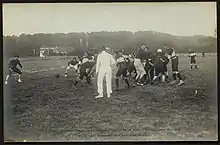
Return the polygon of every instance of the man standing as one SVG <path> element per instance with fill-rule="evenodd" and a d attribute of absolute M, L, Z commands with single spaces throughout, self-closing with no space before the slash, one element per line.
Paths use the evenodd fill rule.
<path fill-rule="evenodd" d="M 172 84 L 176 83 L 177 78 L 178 76 L 179 82 L 177 85 L 177 86 L 181 86 L 180 85 L 184 84 L 184 81 L 182 79 L 180 74 L 178 70 L 179 60 L 178 55 L 173 48 L 169 48 L 166 44 L 164 47 L 167 52 L 169 60 L 170 58 L 171 60 L 172 69 L 173 77 L 174 81 L 170 83 Z"/>
<path fill-rule="evenodd" d="M 190 66 L 192 70 L 194 65 L 195 69 L 199 69 L 197 68 L 196 59 L 196 53 L 190 49 L 189 52 L 189 56 L 188 57 L 190 61 Z"/>
<path fill-rule="evenodd" d="M 18 66 L 16 65 L 19 65 L 21 69 L 23 67 L 20 62 L 18 54 L 17 56 L 16 54 L 15 58 L 11 59 L 8 65 L 8 76 L 7 74 L 5 84 L 8 84 L 8 81 L 10 77 L 13 72 L 17 73 L 19 78 L 18 77 L 18 82 L 21 83 L 22 82 L 20 76 L 22 73 L 20 69 L 16 67 Z"/>
<path fill-rule="evenodd" d="M 202 57 L 205 57 L 205 52 L 202 52 Z"/>
<path fill-rule="evenodd" d="M 99 95 L 95 97 L 98 98 L 104 97 L 103 96 L 103 84 L 104 76 L 106 80 L 107 94 L 108 98 L 111 97 L 112 89 L 112 65 L 116 63 L 115 59 L 113 57 L 110 52 L 110 48 L 106 47 L 103 47 L 103 49 L 101 53 L 97 56 L 96 69 L 96 74 L 98 75 L 97 80 L 98 91 Z"/>
<path fill-rule="evenodd" d="M 162 81 L 164 84 L 166 76 L 166 71 L 167 71 L 166 67 L 168 60 L 168 59 L 162 51 L 162 49 L 158 49 L 157 52 L 157 53 L 154 64 L 155 70 L 155 75 L 151 83 L 153 84 L 155 80 L 159 78 L 159 76 L 163 75 L 162 76 Z"/>

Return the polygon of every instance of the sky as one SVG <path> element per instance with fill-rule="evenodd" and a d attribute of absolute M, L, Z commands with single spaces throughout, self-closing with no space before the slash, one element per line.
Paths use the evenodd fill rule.
<path fill-rule="evenodd" d="M 134 32 L 139 31 L 154 31 L 167 33 L 179 36 L 190 36 L 197 35 L 214 36 L 214 29 L 217 27 L 216 22 L 216 2 L 196 2 L 198 3 L 186 2 L 171 3 L 165 2 L 167 3 L 87 3 L 54 3 L 42 4 L 38 3 L 30 4 L 32 3 L 8 4 L 3 4 L 3 35 L 20 35 L 23 33 L 27 34 L 42 33 L 60 33 L 81 32 L 114 31 L 130 31 Z"/>

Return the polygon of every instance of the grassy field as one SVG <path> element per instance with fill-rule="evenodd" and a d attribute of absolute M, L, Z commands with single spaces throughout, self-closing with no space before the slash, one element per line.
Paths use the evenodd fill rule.
<path fill-rule="evenodd" d="M 13 78 L 4 88 L 5 118 L 4 116 L 5 126 L 5 140 L 13 140 L 44 141 L 48 140 L 52 141 L 61 140 L 114 140 L 217 140 L 217 70 L 217 56 L 211 55 L 204 58 L 200 56 L 197 58 L 199 70 L 190 70 L 187 56 L 180 56 L 180 63 L 179 67 L 185 81 L 185 85 L 178 87 L 170 84 L 160 85 L 148 85 L 127 89 L 123 83 L 120 84 L 121 92 L 113 92 L 112 98 L 95 99 L 97 92 L 96 81 L 93 79 L 93 86 L 89 86 L 81 82 L 77 87 L 73 87 L 73 82 L 76 76 L 75 72 L 72 70 L 67 78 L 63 76 L 68 59 L 57 59 L 43 60 L 30 58 L 23 59 L 24 70 L 22 78 L 23 83 L 19 84 Z M 58 79 L 53 76 L 58 73 L 62 76 Z M 116 87 L 113 81 L 113 89 Z M 196 89 L 198 93 L 195 93 Z"/>

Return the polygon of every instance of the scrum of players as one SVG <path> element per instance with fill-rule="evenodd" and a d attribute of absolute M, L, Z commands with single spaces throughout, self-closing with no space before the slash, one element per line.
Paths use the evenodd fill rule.
<path fill-rule="evenodd" d="M 163 49 L 158 49 L 156 53 L 151 52 L 147 46 L 143 44 L 136 50 L 130 54 L 124 53 L 124 50 L 120 50 L 113 53 L 114 58 L 116 61 L 117 70 L 115 76 L 114 75 L 115 80 L 116 90 L 119 90 L 119 82 L 120 78 L 123 80 L 128 88 L 136 86 L 142 86 L 149 83 L 152 84 L 163 82 L 161 83 L 169 82 L 169 79 L 167 66 L 169 62 L 171 62 L 172 68 L 173 82 L 172 80 L 171 84 L 177 84 L 177 86 L 184 84 L 178 69 L 179 64 L 178 55 L 173 48 L 169 48 L 166 44 Z M 97 56 L 100 52 L 96 53 L 86 53 L 83 57 L 78 60 L 75 58 L 69 62 L 65 72 L 65 77 L 67 77 L 70 68 L 74 68 L 78 72 L 79 76 L 74 85 L 77 85 L 84 78 L 86 79 L 87 83 L 91 85 L 91 78 L 94 78 L 96 59 Z M 190 54 L 190 58 L 191 56 L 193 54 Z"/>
<path fill-rule="evenodd" d="M 169 83 L 179 86 L 184 84 L 178 67 L 179 65 L 179 60 L 178 55 L 174 48 L 168 47 L 168 45 L 164 45 L 164 49 L 158 49 L 156 53 L 151 52 L 149 48 L 143 43 L 139 48 L 130 54 L 127 54 L 122 50 L 116 52 L 110 51 L 112 52 L 108 52 L 113 56 L 116 61 L 117 71 L 114 77 L 115 79 L 116 90 L 119 90 L 119 81 L 121 77 L 128 88 L 136 86 L 142 86 L 146 84 L 164 83 L 169 82 L 170 79 L 168 75 L 168 69 L 167 67 L 168 63 L 171 63 L 172 69 L 171 67 L 172 73 L 173 81 Z M 78 76 L 74 84 L 75 86 L 85 78 L 86 82 L 90 85 L 92 85 L 92 79 L 94 79 L 96 68 L 96 64 L 97 56 L 102 52 L 89 52 L 84 54 L 84 56 L 78 59 L 76 58 L 68 62 L 65 72 L 64 76 L 66 77 L 68 76 L 68 72 L 72 67 L 77 72 Z M 8 65 L 8 73 L 6 77 L 5 84 L 8 84 L 8 81 L 13 72 L 18 74 L 18 82 L 21 83 L 21 77 L 22 71 L 16 66 L 19 65 L 22 69 L 18 54 L 15 57 L 11 59 Z M 189 54 L 190 66 L 192 70 L 194 65 L 197 70 L 196 59 L 196 54 L 193 50 L 189 50 Z"/>

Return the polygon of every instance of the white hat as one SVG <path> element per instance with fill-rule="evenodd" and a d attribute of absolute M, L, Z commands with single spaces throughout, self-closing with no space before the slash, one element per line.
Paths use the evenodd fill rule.
<path fill-rule="evenodd" d="M 110 48 L 108 47 L 106 47 L 106 50 L 110 50 Z"/>
<path fill-rule="evenodd" d="M 163 49 L 158 49 L 157 51 L 158 53 L 163 51 L 161 50 Z"/>

